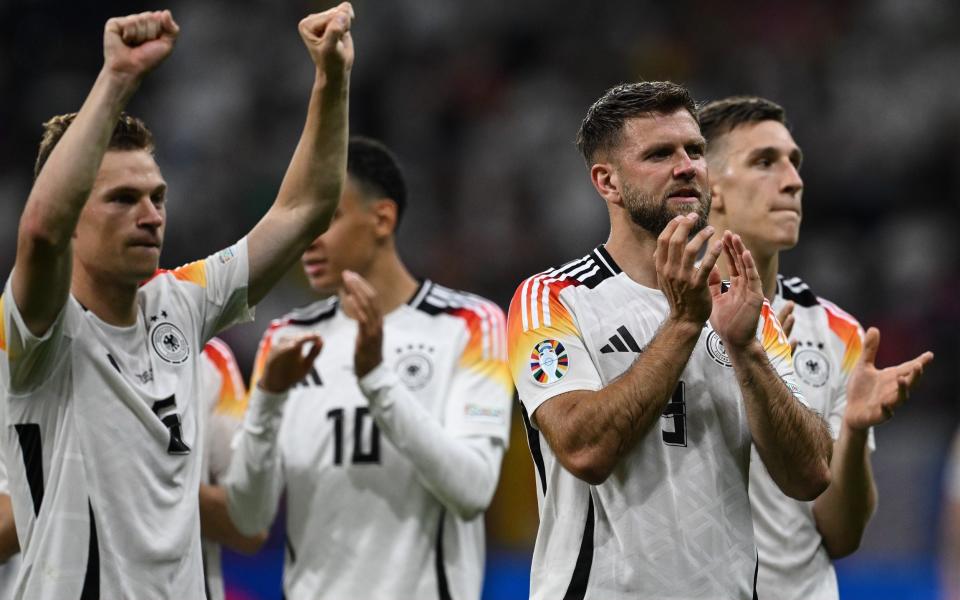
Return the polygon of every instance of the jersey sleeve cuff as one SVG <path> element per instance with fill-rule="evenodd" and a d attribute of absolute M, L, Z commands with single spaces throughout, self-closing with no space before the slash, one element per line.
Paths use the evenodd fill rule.
<path fill-rule="evenodd" d="M 250 396 L 249 407 L 243 428 L 254 435 L 261 435 L 269 431 L 275 431 L 278 427 L 282 417 L 284 404 L 289 392 L 287 391 L 276 393 L 266 391 L 259 386 L 254 386 Z"/>
<path fill-rule="evenodd" d="M 387 366 L 385 362 L 381 362 L 371 371 L 359 379 L 358 383 L 361 390 L 368 399 L 376 395 L 376 392 L 392 387 L 400 382 L 394 371 Z"/>

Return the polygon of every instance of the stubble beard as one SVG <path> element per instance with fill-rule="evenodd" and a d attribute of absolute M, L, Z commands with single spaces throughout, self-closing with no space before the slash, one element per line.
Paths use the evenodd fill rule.
<path fill-rule="evenodd" d="M 628 185 L 624 184 L 621 194 L 624 204 L 632 221 L 639 226 L 655 236 L 659 236 L 673 218 L 695 211 L 699 217 L 691 230 L 690 235 L 694 235 L 707 226 L 711 202 L 711 197 L 709 191 L 702 191 L 697 208 L 693 211 L 672 211 L 669 207 L 669 197 L 663 197 L 658 201 L 650 195 Z"/>

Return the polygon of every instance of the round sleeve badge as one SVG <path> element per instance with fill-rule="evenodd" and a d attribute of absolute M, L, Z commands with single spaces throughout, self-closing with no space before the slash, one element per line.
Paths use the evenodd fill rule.
<path fill-rule="evenodd" d="M 562 343 L 552 339 L 547 339 L 535 344 L 530 357 L 530 367 L 533 378 L 540 384 L 549 385 L 559 380 L 565 375 L 569 363 L 567 353 Z"/>

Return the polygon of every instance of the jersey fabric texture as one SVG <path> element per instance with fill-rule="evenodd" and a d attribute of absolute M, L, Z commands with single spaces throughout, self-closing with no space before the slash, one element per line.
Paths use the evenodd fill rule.
<path fill-rule="evenodd" d="M 198 503 L 202 448 L 199 430 L 201 349 L 216 332 L 238 321 L 253 318 L 247 303 L 248 258 L 245 239 L 213 256 L 171 271 L 161 271 L 137 290 L 137 324 L 117 328 L 100 320 L 70 295 L 55 322 L 41 338 L 31 334 L 24 323 L 8 282 L 3 296 L 0 369 L 7 425 L 0 439 L 8 471 L 23 562 L 15 593 L 16 598 L 202 598 L 204 594 Z"/>
<path fill-rule="evenodd" d="M 758 597 L 788 600 L 838 600 L 839 594 L 835 571 L 817 530 L 813 512 L 813 502 L 802 502 L 785 496 L 774 483 L 754 449 L 752 454 L 750 493 L 760 564 L 758 579 Z M 826 419 L 835 439 L 839 434 L 846 406 L 846 388 L 849 375 L 861 354 L 863 331 L 857 320 L 829 301 L 817 297 L 802 279 L 778 277 L 777 292 L 772 305 L 778 312 L 788 300 L 795 303 L 792 336 L 797 342 L 793 363 L 797 381 L 810 407 Z M 868 433 L 868 448 L 874 449 L 873 430 Z"/>
<path fill-rule="evenodd" d="M 218 485 L 225 475 L 230 463 L 232 438 L 242 425 L 247 403 L 245 385 L 234 355 L 228 345 L 218 338 L 213 338 L 204 346 L 201 374 L 201 392 L 199 397 L 202 406 L 201 417 L 203 421 L 200 428 L 203 436 L 203 465 L 201 482 L 205 484 Z M 203 562 L 207 600 L 225 600 L 225 593 L 222 570 L 220 545 L 202 537 Z"/>
<path fill-rule="evenodd" d="M 590 485 L 565 470 L 535 426 L 535 410 L 556 395 L 576 390 L 599 390 L 626 371 L 647 346 L 670 311 L 662 292 L 640 285 L 623 273 L 602 245 L 585 257 L 530 277 L 520 285 L 511 303 L 508 321 L 510 366 L 520 397 L 536 472 L 540 522 L 532 563 L 531 599 L 623 599 L 690 600 L 702 598 L 753 599 L 757 561 L 747 488 L 752 438 L 736 376 L 718 334 L 706 324 L 661 418 L 622 459 L 608 479 L 600 485 Z M 757 334 L 774 368 L 793 391 L 790 349 L 769 305 L 764 304 Z"/>
<path fill-rule="evenodd" d="M 270 348 L 279 339 L 309 332 L 319 333 L 325 345 L 309 375 L 289 392 L 278 434 L 287 510 L 287 544 L 283 580 L 287 599 L 399 598 L 476 600 L 480 597 L 484 560 L 483 518 L 466 521 L 446 509 L 419 479 L 413 464 L 378 428 L 354 373 L 354 352 L 358 327 L 355 321 L 343 313 L 335 297 L 294 312 L 271 326 L 261 344 L 250 389 L 254 386 Z M 424 281 L 410 302 L 384 316 L 383 359 L 413 396 L 453 437 L 488 437 L 507 447 L 512 386 L 506 363 L 505 318 L 501 309 L 487 300 Z"/>

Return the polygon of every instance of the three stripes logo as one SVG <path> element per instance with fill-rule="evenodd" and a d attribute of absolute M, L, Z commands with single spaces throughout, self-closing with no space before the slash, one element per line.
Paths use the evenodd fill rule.
<path fill-rule="evenodd" d="M 640 353 L 642 349 L 627 329 L 622 325 L 617 329 L 617 333 L 609 338 L 609 343 L 603 346 L 600 350 L 601 353 L 627 352 Z"/>

